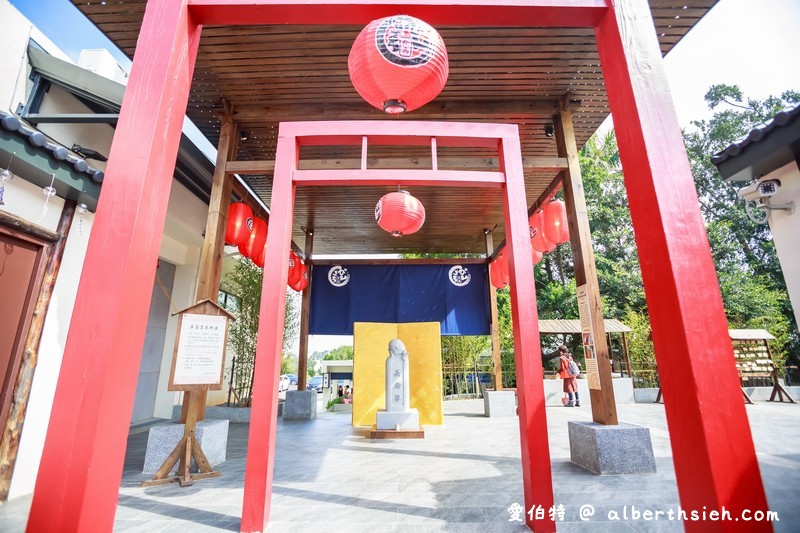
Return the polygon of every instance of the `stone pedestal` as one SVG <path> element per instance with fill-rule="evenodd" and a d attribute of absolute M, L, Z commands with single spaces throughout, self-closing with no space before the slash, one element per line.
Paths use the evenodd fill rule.
<path fill-rule="evenodd" d="M 516 393 L 513 391 L 508 391 L 484 390 L 484 401 L 485 417 L 513 417 L 517 415 Z"/>
<path fill-rule="evenodd" d="M 317 413 L 317 393 L 313 390 L 305 390 L 303 391 L 291 390 L 286 392 L 286 398 L 283 411 L 283 416 L 284 420 L 310 420 L 316 417 Z"/>
<path fill-rule="evenodd" d="M 184 430 L 184 424 L 162 424 L 150 428 L 148 438 L 143 469 L 143 473 L 155 473 L 163 464 L 183 436 Z M 204 420 L 196 424 L 195 434 L 199 444 L 209 462 L 212 467 L 226 460 L 226 450 L 229 424 L 229 420 Z M 196 465 L 192 460 L 192 469 L 196 471 Z"/>
<path fill-rule="evenodd" d="M 381 410 L 376 413 L 376 430 L 393 430 L 397 429 L 406 430 L 419 430 L 419 414 L 416 408 L 405 411 L 383 411 Z"/>
<path fill-rule="evenodd" d="M 577 422 L 569 421 L 568 425 L 571 462 L 596 474 L 612 474 L 655 473 L 656 468 L 649 428 L 623 423 L 615 426 L 598 424 L 594 422 Z"/>

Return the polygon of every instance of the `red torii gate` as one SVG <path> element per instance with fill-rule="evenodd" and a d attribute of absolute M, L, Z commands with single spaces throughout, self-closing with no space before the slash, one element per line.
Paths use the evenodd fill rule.
<path fill-rule="evenodd" d="M 646 0 L 424 0 L 417 2 L 369 2 L 365 0 L 149 0 L 147 7 L 85 261 L 28 524 L 28 531 L 111 531 L 114 517 L 150 297 L 148 287 L 154 275 L 174 163 L 203 24 L 365 24 L 374 19 L 403 12 L 436 25 L 517 26 L 594 27 L 619 145 L 664 393 L 681 504 L 685 510 L 729 510 L 734 517 L 745 509 L 768 510 L 735 367 L 719 290 L 693 182 Z M 262 328 L 259 333 L 257 387 L 253 409 L 274 432 L 273 394 L 278 373 L 263 362 L 279 362 L 282 336 L 274 327 L 282 322 L 282 297 L 291 220 L 292 181 L 285 179 L 297 155 L 290 150 L 278 153 L 262 307 Z M 526 506 L 553 503 L 549 466 L 535 459 L 549 458 L 546 435 L 528 433 L 545 419 L 543 397 L 533 395 L 537 370 L 520 375 L 524 397 L 520 412 Z M 241 531 L 262 531 L 268 519 L 272 468 L 272 438 L 250 440 Z M 516 205 L 506 210 L 515 301 L 536 301 L 527 252 L 518 227 L 528 219 L 516 220 Z M 534 356 L 535 328 L 515 331 L 515 349 Z M 771 530 L 769 523 L 716 522 L 720 530 Z M 528 522 L 538 531 L 555 531 L 554 521 Z M 509 157 L 519 160 L 520 152 L 504 144 Z M 698 529 L 698 523 L 686 522 L 687 529 Z M 525 324 L 524 317 L 514 316 L 516 324 Z M 714 367 L 715 380 L 704 377 Z"/>

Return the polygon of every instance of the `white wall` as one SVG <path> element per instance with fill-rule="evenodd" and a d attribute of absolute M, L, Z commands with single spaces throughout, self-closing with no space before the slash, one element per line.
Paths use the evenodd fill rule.
<path fill-rule="evenodd" d="M 793 214 L 788 211 L 778 210 L 770 211 L 768 220 L 792 305 L 796 321 L 800 325 L 800 171 L 796 162 L 792 162 L 768 175 L 762 179 L 777 179 L 781 180 L 781 186 L 776 194 L 770 198 L 770 204 L 775 205 L 785 204 L 793 202 L 795 209 Z"/>
<path fill-rule="evenodd" d="M 25 103 L 25 88 L 28 78 L 29 71 L 26 52 L 29 37 L 31 37 L 49 53 L 60 59 L 71 62 L 69 58 L 62 52 L 24 17 L 21 13 L 6 0 L 0 0 L 0 19 L 3 23 L 3 27 L 0 33 L 0 49 L 3 53 L 0 57 L 0 108 L 12 112 L 16 111 L 17 103 Z"/>

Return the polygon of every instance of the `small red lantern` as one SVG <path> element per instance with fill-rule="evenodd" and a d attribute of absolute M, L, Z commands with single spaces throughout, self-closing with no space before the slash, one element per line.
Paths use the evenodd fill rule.
<path fill-rule="evenodd" d="M 396 114 L 414 110 L 431 101 L 441 92 L 448 78 L 448 58 L 444 42 L 436 30 L 421 20 L 405 15 L 399 15 L 371 21 L 359 34 L 350 51 L 348 65 L 351 81 L 357 92 L 370 104 L 391 114 Z"/>
<path fill-rule="evenodd" d="M 308 286 L 309 280 L 309 275 L 307 266 L 301 262 L 301 274 L 296 284 L 290 285 L 292 289 L 297 292 L 301 292 Z"/>
<path fill-rule="evenodd" d="M 538 264 L 541 260 L 543 256 L 543 253 L 538 251 L 534 248 L 532 248 L 532 261 L 534 265 Z"/>
<path fill-rule="evenodd" d="M 569 232 L 566 207 L 564 202 L 560 200 L 553 200 L 544 207 L 543 214 L 545 229 L 545 234 L 549 240 L 557 244 L 566 243 L 569 239 Z"/>
<path fill-rule="evenodd" d="M 225 240 L 226 244 L 237 246 L 247 241 L 250 235 L 253 222 L 253 212 L 251 208 L 244 203 L 239 202 L 237 203 L 232 203 L 229 207 L 226 229 Z"/>
<path fill-rule="evenodd" d="M 257 257 L 261 250 L 265 246 L 268 230 L 267 222 L 259 218 L 253 218 L 252 229 L 248 239 L 238 247 L 240 253 L 244 256 L 253 259 Z"/>
<path fill-rule="evenodd" d="M 264 268 L 265 261 L 266 257 L 266 246 L 262 247 L 261 251 L 257 256 L 252 258 L 253 263 L 260 268 Z"/>
<path fill-rule="evenodd" d="M 288 274 L 287 283 L 290 287 L 296 284 L 302 275 L 302 270 L 303 266 L 300 258 L 294 251 L 290 251 L 289 260 L 289 267 Z"/>
<path fill-rule="evenodd" d="M 401 237 L 417 232 L 423 225 L 425 221 L 425 210 L 421 202 L 406 191 L 399 191 L 385 194 L 376 205 L 375 218 L 379 226 L 394 237 Z"/>
<path fill-rule="evenodd" d="M 555 248 L 555 244 L 548 239 L 545 228 L 543 215 L 542 211 L 538 211 L 530 218 L 530 234 L 532 247 L 537 251 L 543 253 L 551 251 Z"/>
<path fill-rule="evenodd" d="M 497 256 L 497 257 L 490 265 L 490 279 L 493 286 L 498 289 L 504 289 L 509 283 L 509 277 L 510 279 L 507 257 L 502 253 Z"/>

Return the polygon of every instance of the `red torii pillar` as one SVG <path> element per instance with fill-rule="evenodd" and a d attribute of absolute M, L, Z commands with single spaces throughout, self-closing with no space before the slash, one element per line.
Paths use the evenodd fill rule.
<path fill-rule="evenodd" d="M 669 429 L 681 505 L 685 510 L 729 510 L 733 519 L 747 509 L 767 511 L 767 504 L 751 435 L 718 284 L 698 200 L 647 0 L 617 1 L 596 26 L 597 43 L 616 132 L 644 284 Z M 686 531 L 772 531 L 772 525 L 766 522 L 686 522 Z"/>
<path fill-rule="evenodd" d="M 249 0 L 149 0 L 147 8 L 83 270 L 30 515 L 27 531 L 109 531 L 112 527 L 150 297 L 149 287 L 154 275 L 171 178 L 202 24 L 331 23 L 361 23 L 402 10 L 433 23 L 494 26 L 513 25 L 580 27 L 594 26 L 618 136 L 666 403 L 680 497 L 683 509 L 727 509 L 735 516 L 745 509 L 766 511 L 766 501 L 735 369 L 711 256 L 646 0 L 569 0 L 465 1 L 439 0 L 385 4 L 354 0 L 299 1 Z M 771 530 L 769 523 L 738 522 L 686 523 L 687 528 Z M 512 253 L 512 268 L 519 269 L 525 261 Z M 704 378 L 708 368 L 715 368 L 714 380 Z M 531 416 L 520 409 L 521 427 Z M 263 473 L 271 476 L 271 453 Z M 281 349 L 266 341 L 263 350 Z"/>

